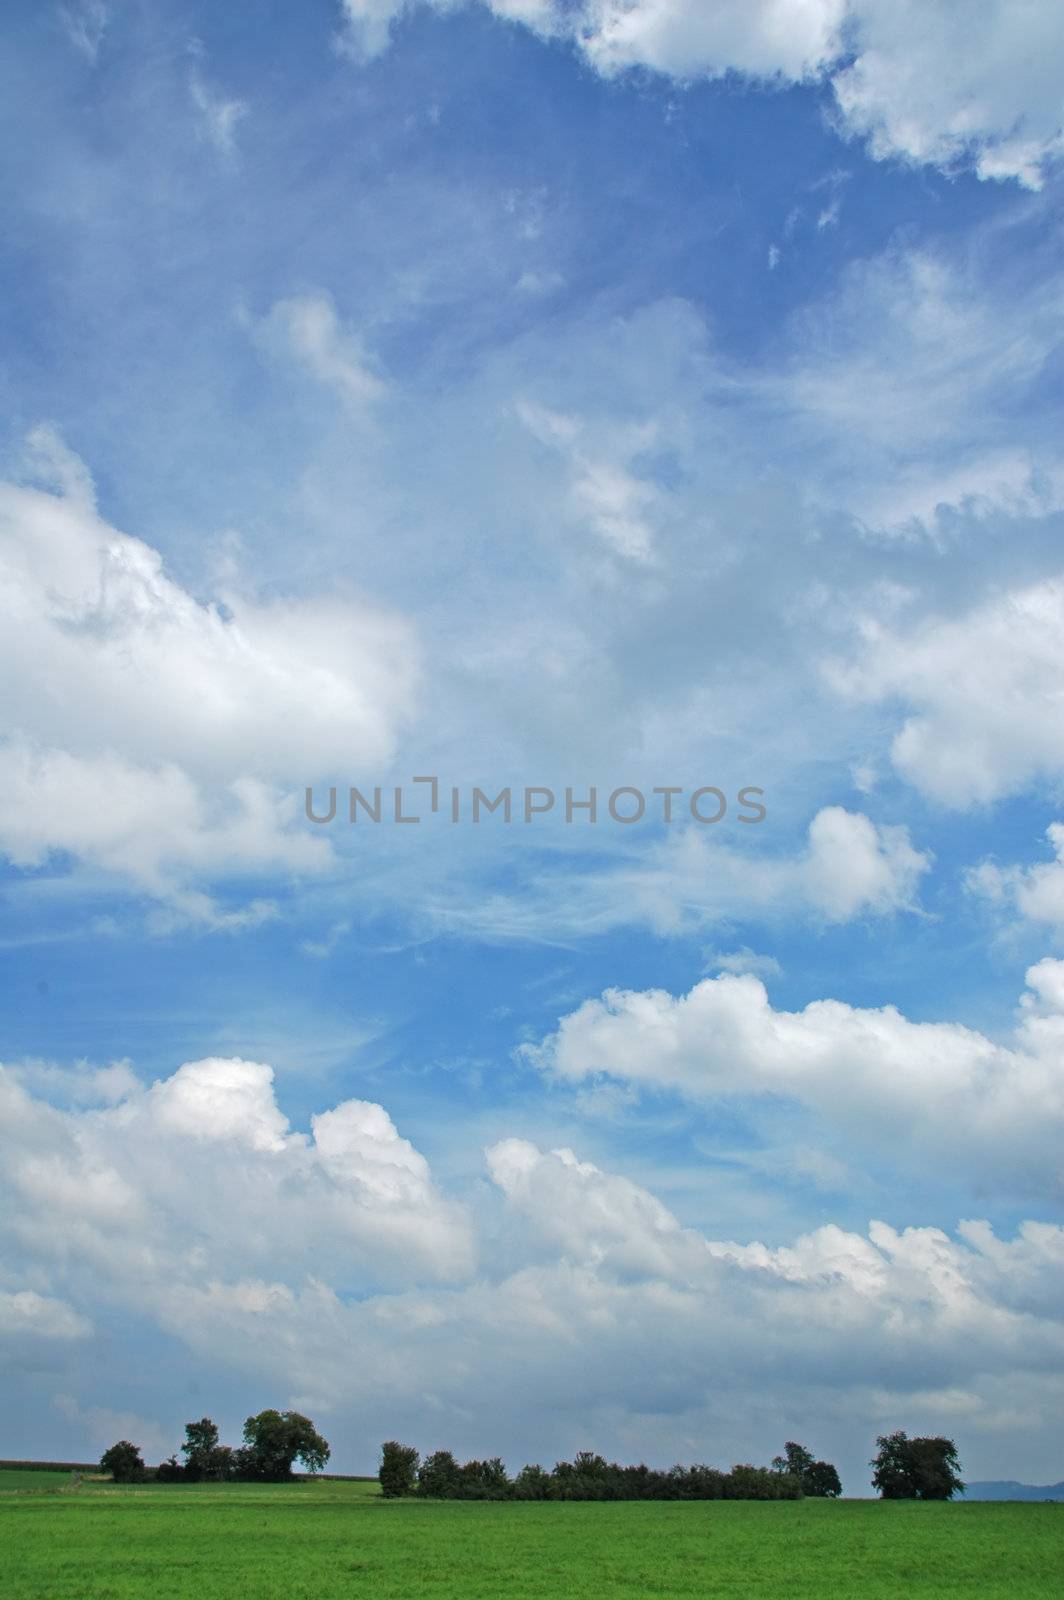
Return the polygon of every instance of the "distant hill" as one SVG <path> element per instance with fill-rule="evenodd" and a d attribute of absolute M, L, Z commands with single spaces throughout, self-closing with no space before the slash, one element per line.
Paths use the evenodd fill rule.
<path fill-rule="evenodd" d="M 968 1500 L 1050 1501 L 1064 1501 L 1064 1481 L 1049 1486 L 1034 1486 L 1010 1480 L 1000 1481 L 985 1481 L 968 1483 L 964 1498 Z"/>

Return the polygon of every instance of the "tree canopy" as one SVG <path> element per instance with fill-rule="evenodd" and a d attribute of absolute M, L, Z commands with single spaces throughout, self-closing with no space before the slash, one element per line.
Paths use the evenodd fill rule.
<path fill-rule="evenodd" d="M 330 1455 L 330 1446 L 308 1418 L 297 1412 L 269 1409 L 247 1419 L 243 1429 L 244 1445 L 236 1450 L 219 1442 L 219 1427 L 208 1416 L 187 1423 L 181 1451 L 186 1460 L 181 1466 L 173 1454 L 150 1474 L 157 1481 L 165 1483 L 229 1480 L 282 1481 L 291 1477 L 294 1464 L 299 1460 L 310 1474 L 322 1471 Z M 148 1474 L 137 1447 L 126 1441 L 118 1441 L 103 1456 L 100 1469 L 111 1472 L 116 1482 L 138 1481 Z"/>
<path fill-rule="evenodd" d="M 130 1483 L 143 1481 L 146 1474 L 145 1464 L 137 1446 L 127 1440 L 122 1440 L 115 1443 L 104 1452 L 100 1460 L 100 1468 L 102 1472 L 110 1473 L 115 1483 Z"/>
<path fill-rule="evenodd" d="M 841 1482 L 836 1468 L 830 1463 L 818 1460 L 802 1445 L 794 1441 L 785 1443 L 784 1454 L 773 1458 L 772 1467 L 775 1472 L 794 1476 L 801 1482 L 803 1494 L 810 1497 L 838 1497 L 841 1493 Z"/>
<path fill-rule="evenodd" d="M 240 1475 L 271 1481 L 282 1480 L 291 1476 L 295 1461 L 300 1460 L 308 1472 L 315 1473 L 323 1469 L 330 1455 L 330 1446 L 308 1418 L 297 1412 L 268 1409 L 246 1419 L 243 1432 L 244 1442 Z"/>
<path fill-rule="evenodd" d="M 965 1486 L 959 1475 L 960 1466 L 956 1444 L 951 1440 L 940 1436 L 910 1438 L 903 1430 L 877 1437 L 878 1452 L 871 1462 L 873 1469 L 873 1485 L 883 1499 L 949 1500 L 955 1493 L 964 1491 Z"/>
<path fill-rule="evenodd" d="M 727 1472 L 706 1465 L 678 1466 L 665 1470 L 640 1465 L 622 1466 L 590 1451 L 581 1452 L 571 1461 L 559 1461 L 549 1472 L 537 1464 L 524 1466 L 512 1480 L 500 1458 L 474 1459 L 461 1465 L 450 1450 L 437 1450 L 419 1461 L 418 1450 L 389 1440 L 383 1447 L 379 1477 L 385 1496 L 409 1494 L 442 1499 L 592 1500 L 797 1499 L 805 1493 L 835 1496 L 842 1490 L 835 1467 L 815 1460 L 802 1446 L 787 1444 L 788 1456 L 775 1458 L 774 1469 L 740 1463 Z"/>

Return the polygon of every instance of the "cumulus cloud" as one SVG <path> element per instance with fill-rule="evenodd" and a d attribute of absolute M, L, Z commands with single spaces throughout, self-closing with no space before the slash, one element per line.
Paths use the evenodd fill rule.
<path fill-rule="evenodd" d="M 1055 861 L 1023 866 L 1014 864 L 1003 866 L 992 860 L 985 861 L 970 870 L 966 877 L 968 888 L 994 904 L 1011 907 L 1025 920 L 1064 933 L 1064 824 L 1054 822 L 1047 830 L 1047 838 L 1055 853 Z"/>
<path fill-rule="evenodd" d="M 607 75 L 642 65 L 677 77 L 720 76 L 732 71 L 759 78 L 799 81 L 822 72 L 838 54 L 840 26 L 846 14 L 846 0 L 730 0 L 711 6 L 692 0 L 585 0 L 580 17 L 580 47 L 593 65 Z"/>
<path fill-rule="evenodd" d="M 774 1010 L 763 984 L 754 976 L 726 974 L 700 982 L 686 996 L 612 989 L 563 1018 L 557 1031 L 538 1045 L 523 1047 L 526 1058 L 552 1077 L 572 1083 L 603 1077 L 652 1091 L 671 1091 L 697 1103 L 777 1097 L 804 1107 L 826 1128 L 842 1134 L 852 1147 L 897 1166 L 923 1168 L 931 1157 L 975 1186 L 1058 1196 L 1064 1186 L 1064 1072 L 1060 1069 L 1064 1011 L 1058 1006 L 1064 962 L 1042 962 L 1028 973 L 1029 989 L 1012 1045 L 1003 1045 L 955 1022 L 912 1022 L 892 1006 L 867 1010 L 832 1000 L 817 1000 L 798 1013 Z"/>
<path fill-rule="evenodd" d="M 904 631 L 869 620 L 864 626 L 860 651 L 850 663 L 833 665 L 828 674 L 837 689 L 870 702 L 898 701 L 913 709 L 892 741 L 894 767 L 909 781 L 940 802 L 962 808 L 1021 792 L 1033 783 L 1058 781 L 1064 769 L 1059 731 L 1064 706 L 1064 579 L 1052 577 L 1027 587 L 997 595 L 959 618 L 932 618 Z"/>
<path fill-rule="evenodd" d="M 141 888 L 210 918 L 201 885 L 213 877 L 267 868 L 312 872 L 328 858 L 327 846 L 292 827 L 297 795 L 313 776 L 351 760 L 383 765 L 390 759 L 399 727 L 411 711 L 418 670 L 416 643 L 406 622 L 350 597 L 259 601 L 231 588 L 215 603 L 203 603 L 168 575 L 158 551 L 106 524 L 93 506 L 91 478 L 54 433 L 44 430 L 33 438 L 36 462 L 61 489 L 58 495 L 10 483 L 0 485 L 0 587 L 7 621 L 0 644 L 0 814 L 0 849 L 19 866 L 36 866 L 57 850 L 131 879 Z"/>
<path fill-rule="evenodd" d="M 850 0 L 849 19 L 855 43 L 855 59 L 831 79 L 845 129 L 868 138 L 872 154 L 949 168 L 971 163 L 980 178 L 1014 178 L 1030 189 L 1040 188 L 1048 166 L 1064 152 L 1064 110 L 1059 89 L 1064 48 L 1064 15 L 1053 0 L 1029 0 L 1019 9 L 1007 0 L 993 0 L 975 7 L 950 0 Z"/>
<path fill-rule="evenodd" d="M 1028 188 L 1040 188 L 1050 165 L 1064 150 L 1064 115 L 1058 86 L 1064 53 L 1064 17 L 1054 0 L 1027 0 L 1020 13 L 1006 0 L 987 0 L 975 8 L 958 0 L 717 0 L 577 0 L 481 0 L 494 15 L 525 24 L 542 37 L 566 36 L 596 70 L 608 77 L 639 67 L 684 80 L 739 74 L 770 83 L 818 82 L 829 86 L 842 132 L 866 139 L 871 155 L 950 169 L 965 165 L 985 179 L 1015 179 Z M 345 48 L 360 60 L 370 59 L 386 49 L 394 21 L 416 9 L 412 0 L 343 0 Z M 452 11 L 456 0 L 425 0 L 440 12 Z"/>
<path fill-rule="evenodd" d="M 204 1383 L 223 1366 L 309 1407 L 322 1423 L 358 1415 L 358 1433 L 392 1426 L 425 1444 L 559 1455 L 586 1443 L 668 1459 L 777 1448 L 781 1419 L 816 1414 L 834 1449 L 852 1429 L 954 1411 L 969 1435 L 995 1431 L 1003 1384 L 1014 1397 L 1039 1383 L 1048 1428 L 1064 1403 L 1044 1386 L 1064 1350 L 1064 1228 L 1026 1222 L 1011 1240 L 974 1220 L 955 1233 L 874 1222 L 865 1233 L 827 1224 L 782 1245 L 717 1238 L 686 1226 L 650 1191 L 563 1148 L 549 1152 L 518 1136 L 498 1140 L 485 1153 L 492 1191 L 478 1220 L 436 1190 L 424 1161 L 379 1106 L 351 1100 L 314 1118 L 310 1134 L 293 1133 L 276 1105 L 268 1066 L 237 1059 L 198 1062 L 102 1111 L 63 1111 L 29 1094 L 10 1072 L 0 1078 L 5 1127 L 3 1243 L 9 1270 L 28 1255 L 36 1284 L 0 1294 L 0 1331 L 32 1325 L 61 1344 L 86 1337 L 90 1314 L 134 1309 L 190 1349 Z M 147 1418 L 122 1426 L 73 1391 L 54 1402 L 79 1429 L 170 1443 Z M 421 1438 L 431 1417 L 439 1437 Z"/>
<path fill-rule="evenodd" d="M 5 1233 L 9 1246 L 29 1254 L 40 1271 L 80 1285 L 84 1296 L 98 1273 L 122 1296 L 140 1295 L 159 1317 L 186 1285 L 222 1294 L 265 1273 L 282 1282 L 323 1275 L 337 1288 L 464 1277 L 471 1270 L 474 1246 L 463 1208 L 439 1195 L 426 1162 L 376 1104 L 352 1099 L 313 1118 L 309 1135 L 291 1130 L 275 1099 L 271 1067 L 248 1060 L 212 1058 L 187 1064 L 149 1088 L 133 1088 L 116 1104 L 92 1110 L 64 1110 L 31 1094 L 17 1068 L 1 1075 Z"/>

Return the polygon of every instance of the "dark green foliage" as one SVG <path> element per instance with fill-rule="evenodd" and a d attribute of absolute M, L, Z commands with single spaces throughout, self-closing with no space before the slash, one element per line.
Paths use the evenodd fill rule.
<path fill-rule="evenodd" d="M 460 1469 L 458 1494 L 459 1498 L 484 1499 L 506 1499 L 512 1497 L 512 1487 L 500 1457 L 487 1460 L 473 1460 L 464 1464 Z"/>
<path fill-rule="evenodd" d="M 593 1452 L 580 1452 L 573 1461 L 558 1462 L 550 1473 L 537 1464 L 525 1466 L 511 1481 L 500 1458 L 475 1460 L 459 1465 L 452 1453 L 443 1449 L 428 1456 L 421 1462 L 416 1488 L 418 1495 L 434 1499 L 495 1499 L 573 1501 L 749 1499 L 798 1499 L 803 1495 L 801 1480 L 793 1474 L 741 1464 L 728 1473 L 704 1465 L 676 1466 L 666 1471 L 641 1465 L 620 1466 Z M 412 1474 L 418 1453 L 393 1441 L 383 1446 L 381 1481 L 384 1486 L 385 1460 L 395 1464 L 395 1474 L 388 1482 L 398 1485 L 400 1462 L 403 1471 Z M 392 1487 L 384 1492 L 396 1495 L 413 1492 L 411 1487 Z"/>
<path fill-rule="evenodd" d="M 815 1461 L 802 1475 L 802 1485 L 804 1494 L 809 1497 L 836 1498 L 840 1496 L 842 1491 L 841 1481 L 835 1465 L 822 1461 Z"/>
<path fill-rule="evenodd" d="M 793 1441 L 787 1441 L 784 1455 L 773 1457 L 772 1467 L 775 1472 L 796 1477 L 801 1482 L 803 1494 L 807 1496 L 835 1498 L 841 1494 L 841 1482 L 834 1465 L 823 1461 L 817 1461 L 805 1447 Z"/>
<path fill-rule="evenodd" d="M 298 1459 L 311 1474 L 320 1472 L 330 1456 L 330 1447 L 307 1417 L 292 1411 L 267 1410 L 247 1419 L 244 1429 L 244 1445 L 236 1450 L 219 1442 L 219 1429 L 209 1416 L 186 1424 L 186 1438 L 181 1448 L 186 1464 L 180 1465 L 173 1454 L 149 1475 L 159 1483 L 241 1481 L 275 1482 L 291 1479 L 293 1465 Z M 141 1480 L 146 1471 L 140 1462 Z M 115 1472 L 116 1481 L 134 1481 L 120 1478 Z M 104 1460 L 103 1470 L 112 1470 Z"/>
<path fill-rule="evenodd" d="M 873 1485 L 884 1499 L 948 1500 L 957 1492 L 963 1492 L 964 1485 L 959 1476 L 959 1461 L 955 1442 L 944 1437 L 921 1437 L 910 1439 L 903 1430 L 877 1438 L 878 1451 L 873 1461 Z"/>
<path fill-rule="evenodd" d="M 418 1475 L 417 1491 L 420 1495 L 436 1498 L 453 1498 L 457 1496 L 461 1480 L 460 1469 L 452 1453 L 445 1449 L 429 1455 L 422 1461 Z"/>
<path fill-rule="evenodd" d="M 748 1464 L 734 1465 L 725 1482 L 725 1498 L 749 1500 L 790 1500 L 802 1498 L 803 1493 L 801 1479 L 788 1473 L 781 1473 Z"/>
<path fill-rule="evenodd" d="M 138 1447 L 126 1440 L 115 1442 L 102 1456 L 99 1465 L 102 1472 L 110 1473 L 115 1483 L 136 1483 L 145 1481 L 146 1469 Z"/>
<path fill-rule="evenodd" d="M 725 1499 L 725 1487 L 728 1475 L 722 1471 L 705 1465 L 696 1464 L 688 1467 L 677 1465 L 670 1469 L 668 1476 L 673 1493 L 668 1497 L 686 1500 Z"/>
<path fill-rule="evenodd" d="M 787 1473 L 800 1478 L 814 1465 L 814 1457 L 803 1445 L 789 1440 L 785 1445 L 783 1455 L 774 1457 L 772 1463 L 773 1470 L 779 1473 Z"/>
<path fill-rule="evenodd" d="M 548 1499 L 551 1475 L 537 1464 L 524 1466 L 514 1479 L 512 1486 L 513 1498 L 520 1500 L 543 1500 Z"/>
<path fill-rule="evenodd" d="M 417 1486 L 419 1454 L 415 1448 L 404 1446 L 394 1440 L 383 1443 L 381 1466 L 378 1474 L 382 1495 L 390 1498 L 413 1493 Z"/>
<path fill-rule="evenodd" d="M 302 1461 L 307 1471 L 313 1473 L 321 1471 L 330 1455 L 330 1447 L 307 1417 L 292 1411 L 279 1412 L 269 1409 L 247 1419 L 244 1429 L 244 1448 L 234 1453 L 232 1472 L 234 1476 L 261 1481 L 283 1481 L 291 1477 L 293 1464 L 297 1459 Z"/>
<path fill-rule="evenodd" d="M 199 1421 L 186 1423 L 186 1439 L 181 1448 L 186 1459 L 185 1474 L 189 1481 L 221 1481 L 233 1475 L 235 1453 L 230 1447 L 219 1444 L 219 1431 L 216 1424 L 208 1417 Z"/>

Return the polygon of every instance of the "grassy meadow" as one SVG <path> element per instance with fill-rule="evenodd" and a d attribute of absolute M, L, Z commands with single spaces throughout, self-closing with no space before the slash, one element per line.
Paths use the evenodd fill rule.
<path fill-rule="evenodd" d="M 374 1483 L 300 1481 L 291 1485 L 152 1485 L 124 1488 L 93 1480 L 74 1485 L 69 1473 L 0 1472 L 0 1542 L 5 1600 L 296 1600 L 365 1596 L 377 1600 L 534 1600 L 725 1596 L 740 1600 L 898 1600 L 945 1600 L 952 1596 L 1003 1600 L 1064 1595 L 1064 1504 L 932 1504 L 859 1501 L 745 1502 L 512 1503 L 381 1500 Z"/>

